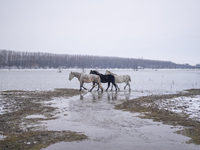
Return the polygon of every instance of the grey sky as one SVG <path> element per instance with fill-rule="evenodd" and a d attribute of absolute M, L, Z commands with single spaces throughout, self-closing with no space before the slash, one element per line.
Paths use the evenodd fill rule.
<path fill-rule="evenodd" d="M 194 65 L 200 62 L 200 0 L 0 0 L 0 49 L 36 52 L 44 52 L 66 54 L 74 54 L 123 57 L 162 60 L 168 60 L 177 63 L 187 63 Z"/>

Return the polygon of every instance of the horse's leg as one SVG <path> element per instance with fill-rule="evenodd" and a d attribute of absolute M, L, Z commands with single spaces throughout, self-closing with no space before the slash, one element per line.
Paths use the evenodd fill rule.
<path fill-rule="evenodd" d="M 128 82 L 129 87 L 129 91 L 131 91 L 130 83 Z"/>
<path fill-rule="evenodd" d="M 82 83 L 82 87 L 86 90 L 88 89 L 84 87 Z"/>
<path fill-rule="evenodd" d="M 100 77 L 98 81 L 97 79 L 98 89 L 98 91 L 100 86 L 102 92 L 103 92 L 103 88 L 101 84 Z"/>
<path fill-rule="evenodd" d="M 113 83 L 111 86 L 111 92 L 113 88 Z"/>
<path fill-rule="evenodd" d="M 117 83 L 115 83 L 118 90 L 119 92 L 120 90 L 120 89 Z M 112 84 L 112 86 L 113 86 L 113 85 Z"/>
<path fill-rule="evenodd" d="M 83 90 L 82 89 L 82 83 L 80 83 L 80 90 L 79 91 Z"/>
<path fill-rule="evenodd" d="M 99 87 L 100 87 L 99 83 L 97 83 L 98 87 L 97 91 L 99 91 Z"/>
<path fill-rule="evenodd" d="M 106 90 L 107 91 L 110 86 L 110 82 L 108 82 L 108 86 Z"/>
<path fill-rule="evenodd" d="M 93 82 L 93 86 L 92 87 L 89 91 L 92 91 L 95 86 L 95 82 Z"/>
<path fill-rule="evenodd" d="M 98 87 L 97 91 L 99 91 L 99 86 L 100 88 L 99 83 L 97 83 Z"/>
<path fill-rule="evenodd" d="M 118 86 L 114 83 L 116 82 L 112 82 L 112 83 L 115 87 L 115 88 L 117 92 L 117 88 Z"/>
<path fill-rule="evenodd" d="M 98 85 L 101 89 L 102 93 L 103 92 L 103 88 L 101 84 L 101 82 L 99 82 Z"/>
<path fill-rule="evenodd" d="M 126 82 L 126 84 L 124 88 L 125 91 L 127 84 L 128 86 L 128 82 Z"/>
<path fill-rule="evenodd" d="M 86 91 L 87 89 L 83 86 L 84 82 L 80 82 L 80 90 L 79 91 L 83 90 L 82 89 L 82 86 Z"/>
<path fill-rule="evenodd" d="M 82 84 L 82 87 L 86 90 L 88 89 L 86 88 L 85 88 Z"/>
<path fill-rule="evenodd" d="M 117 92 L 117 89 L 118 85 L 116 85 L 116 81 L 114 77 L 111 81 L 112 85 L 114 85 Z"/>

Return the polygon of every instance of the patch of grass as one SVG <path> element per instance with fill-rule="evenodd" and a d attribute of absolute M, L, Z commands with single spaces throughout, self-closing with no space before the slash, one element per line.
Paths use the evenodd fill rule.
<path fill-rule="evenodd" d="M 0 150 L 9 149 L 9 150 L 28 149 L 26 150 L 33 149 L 41 149 L 55 143 L 63 141 L 69 142 L 72 141 L 78 141 L 82 140 L 87 139 L 86 135 L 80 133 L 68 131 L 47 131 L 44 126 L 40 126 L 41 121 L 45 120 L 49 120 L 56 119 L 56 113 L 60 113 L 57 110 L 58 108 L 45 105 L 43 102 L 51 100 L 55 97 L 68 97 L 80 94 L 80 91 L 73 89 L 57 89 L 53 91 L 21 91 L 17 90 L 7 91 L 1 92 L 1 98 L 6 107 L 9 111 L 3 113 L 5 114 L 0 114 L 0 128 L 1 134 L 7 137 L 0 141 Z M 24 118 L 29 115 L 33 115 L 34 114 L 42 115 L 46 118 Z"/>
<path fill-rule="evenodd" d="M 7 136 L 4 140 L 0 140 L 0 149 L 7 149 L 11 150 L 22 149 L 30 150 L 28 149 L 41 149 L 46 147 L 54 143 L 55 143 L 63 141 L 67 142 L 76 141 L 81 141 L 87 139 L 88 137 L 83 134 L 77 133 L 78 132 L 64 131 L 33 131 L 31 132 L 24 132 L 20 134 L 11 134 Z"/>
<path fill-rule="evenodd" d="M 176 132 L 179 134 L 181 134 L 187 136 L 191 138 L 189 141 L 187 141 L 188 144 L 193 143 L 199 145 L 200 145 L 200 128 L 186 128 L 184 129 Z"/>

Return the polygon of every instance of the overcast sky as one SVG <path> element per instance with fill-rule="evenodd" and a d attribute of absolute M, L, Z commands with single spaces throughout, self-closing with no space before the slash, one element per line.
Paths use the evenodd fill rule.
<path fill-rule="evenodd" d="M 0 49 L 14 50 L 19 51 L 42 52 L 65 54 L 73 54 L 122 57 L 172 61 L 176 63 L 187 63 L 194 65 L 200 62 L 200 0 L 0 0 Z"/>

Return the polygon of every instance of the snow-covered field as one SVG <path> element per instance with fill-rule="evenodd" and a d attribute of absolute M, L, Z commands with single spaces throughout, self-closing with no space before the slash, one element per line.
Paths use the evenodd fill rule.
<path fill-rule="evenodd" d="M 159 104 L 160 108 L 164 108 L 173 112 L 178 113 L 184 113 L 189 115 L 189 117 L 200 121 L 200 95 L 196 95 L 198 96 L 190 97 L 180 97 L 171 99 L 163 100 Z"/>

